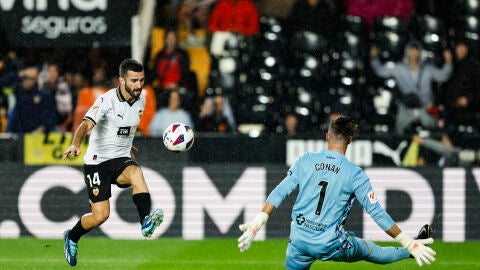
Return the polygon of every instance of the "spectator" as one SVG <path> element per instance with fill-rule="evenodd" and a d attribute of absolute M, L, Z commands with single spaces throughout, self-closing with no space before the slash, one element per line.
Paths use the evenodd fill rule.
<path fill-rule="evenodd" d="M 298 117 L 296 113 L 290 113 L 285 117 L 284 124 L 284 133 L 287 138 L 293 138 L 297 137 L 299 132 L 298 127 Z"/>
<path fill-rule="evenodd" d="M 337 27 L 339 24 L 339 19 L 338 8 L 333 0 L 297 0 L 293 6 L 290 14 L 287 20 L 287 36 L 291 35 L 299 31 L 310 31 L 325 36 L 334 36 L 337 32 Z"/>
<path fill-rule="evenodd" d="M 5 57 L 1 60 L 0 64 L 0 88 L 9 87 L 16 83 L 18 79 L 18 73 L 24 65 L 23 60 L 18 57 L 16 51 L 9 51 Z M 13 103 L 9 105 L 14 105 Z"/>
<path fill-rule="evenodd" d="M 476 115 L 479 111 L 478 107 L 480 104 L 480 63 L 476 58 L 469 56 L 469 47 L 466 41 L 458 41 L 455 46 L 455 61 L 452 75 L 448 82 L 444 85 L 440 103 L 444 105 L 445 111 L 445 125 L 447 132 L 454 137 L 459 125 L 477 127 L 478 129 L 479 124 Z"/>
<path fill-rule="evenodd" d="M 231 44 L 235 47 L 241 43 L 245 44 L 246 41 L 250 40 L 252 36 L 259 32 L 260 24 L 259 14 L 254 4 L 249 0 L 220 0 L 214 7 L 210 15 L 208 26 L 208 32 L 212 35 L 209 50 L 214 59 L 213 65 L 216 66 L 215 62 L 216 58 L 220 58 L 228 54 L 227 44 Z M 235 53 L 237 57 L 239 57 L 237 53 Z"/>
<path fill-rule="evenodd" d="M 343 0 L 344 5 L 345 9 L 345 13 L 349 15 L 359 16 L 365 19 L 371 30 L 372 29 L 375 17 L 382 16 L 394 16 L 399 17 L 407 21 L 414 10 L 415 6 L 415 0 Z"/>
<path fill-rule="evenodd" d="M 102 66 L 97 66 L 93 71 L 92 82 L 92 86 L 82 88 L 78 93 L 78 100 L 75 107 L 73 116 L 73 120 L 72 131 L 76 130 L 76 129 L 80 124 L 83 120 L 83 118 L 86 113 L 98 97 L 104 93 L 108 90 L 107 86 L 106 69 Z"/>
<path fill-rule="evenodd" d="M 259 16 L 256 6 L 249 0 L 219 0 L 215 5 L 211 12 L 209 21 L 208 22 L 208 31 L 213 34 L 217 32 L 229 32 L 237 34 L 241 34 L 247 36 L 252 36 L 258 32 L 260 27 Z"/>
<path fill-rule="evenodd" d="M 60 76 L 60 72 L 59 65 L 53 62 L 48 62 L 50 63 L 46 63 L 43 69 L 40 74 L 44 73 L 44 81 L 40 83 L 40 90 L 48 93 L 55 98 L 56 105 L 58 118 L 58 124 L 60 128 L 63 132 L 67 131 L 71 129 L 73 110 L 72 95 L 68 83 Z"/>
<path fill-rule="evenodd" d="M 408 127 L 418 120 L 424 128 L 434 128 L 436 123 L 435 118 L 426 110 L 434 104 L 433 95 L 431 85 L 433 81 L 440 82 L 445 82 L 449 77 L 452 71 L 452 57 L 449 51 L 445 50 L 443 54 L 445 63 L 440 69 L 431 64 L 423 62 L 421 58 L 421 53 L 422 49 L 419 43 L 412 41 L 406 45 L 404 61 L 393 64 L 389 63 L 382 64 L 378 58 L 378 50 L 374 45 L 370 52 L 372 69 L 376 75 L 385 78 L 393 77 L 397 83 L 401 96 L 399 101 L 395 124 L 396 134 L 403 135 Z"/>
<path fill-rule="evenodd" d="M 177 33 L 173 30 L 168 30 L 165 35 L 165 46 L 155 57 L 153 70 L 151 75 L 154 88 L 158 88 L 156 93 L 158 102 L 157 105 L 160 108 L 170 93 L 164 91 L 166 90 L 177 90 L 181 92 L 181 94 L 186 96 L 184 99 L 186 103 L 185 106 L 189 110 L 193 108 L 194 101 L 196 98 L 196 88 L 192 84 L 192 80 L 194 81 L 190 67 L 190 62 L 189 55 L 182 49 L 178 45 Z"/>
<path fill-rule="evenodd" d="M 154 89 L 149 85 L 144 85 L 144 87 L 141 94 L 146 96 L 146 102 L 144 110 L 141 116 L 140 122 L 137 128 L 136 135 L 139 136 L 148 136 L 150 135 L 149 130 L 149 128 L 153 119 L 155 114 L 156 114 L 157 108 L 156 98 Z"/>
<path fill-rule="evenodd" d="M 5 133 L 6 131 L 8 115 L 8 111 L 9 107 L 8 102 L 8 98 L 0 88 L 0 133 Z"/>
<path fill-rule="evenodd" d="M 321 124 L 321 130 L 326 133 L 328 131 L 329 125 L 330 123 L 338 118 L 343 115 L 346 110 L 336 110 L 331 109 L 333 110 L 328 114 L 327 114 L 325 118 L 326 118 L 325 122 Z M 338 105 L 336 104 L 333 106 L 337 106 L 339 107 L 342 105 Z"/>
<path fill-rule="evenodd" d="M 105 56 L 107 52 L 103 49 L 99 47 L 95 48 L 93 48 L 88 51 L 88 56 L 87 54 L 86 59 L 88 63 L 89 71 L 93 71 L 98 68 L 104 68 L 106 73 L 106 67 L 108 66 L 108 61 Z M 95 76 L 95 71 L 91 77 Z M 106 74 L 105 77 L 106 79 Z"/>
<path fill-rule="evenodd" d="M 196 130 L 206 132 L 219 132 L 223 133 L 228 132 L 236 132 L 236 122 L 233 115 L 228 99 L 219 94 L 215 96 L 206 98 L 201 108 L 199 115 L 199 122 L 196 126 Z"/>
<path fill-rule="evenodd" d="M 83 73 L 79 71 L 67 71 L 65 74 L 65 79 L 69 86 L 71 94 L 72 94 L 72 103 L 74 107 L 77 104 L 79 91 L 85 87 L 87 87 L 88 84 Z"/>
<path fill-rule="evenodd" d="M 210 8 L 210 6 L 215 0 L 186 0 L 182 2 L 177 13 L 177 17 L 179 22 L 179 43 L 182 48 L 186 49 L 192 47 L 200 47 L 205 45 L 206 33 Z"/>
<path fill-rule="evenodd" d="M 15 84 L 17 79 L 17 74 L 22 63 L 18 58 L 16 52 L 12 51 L 9 51 L 4 58 L 0 59 L 0 133 L 4 133 L 6 132 L 8 116 L 9 112 L 13 107 L 15 102 L 15 98 L 10 87 Z"/>
<path fill-rule="evenodd" d="M 19 72 L 20 69 L 24 66 L 24 62 L 23 59 L 19 58 L 16 52 L 12 50 L 11 50 L 1 59 L 0 64 L 0 76 L 1 76 L 9 72 Z"/>
<path fill-rule="evenodd" d="M 193 122 L 189 113 L 181 108 L 181 97 L 177 90 L 173 90 L 169 92 L 169 96 L 168 107 L 158 110 L 154 116 L 149 128 L 151 136 L 155 136 L 159 137 L 163 136 L 163 133 L 168 126 L 172 123 L 179 122 L 188 125 L 193 128 Z"/>
<path fill-rule="evenodd" d="M 452 141 L 448 134 L 442 134 L 440 139 L 431 138 L 427 137 L 422 137 L 418 135 L 413 135 L 412 141 L 425 148 L 439 155 L 440 158 L 438 159 L 437 164 L 430 164 L 436 166 L 446 167 L 453 166 L 470 166 L 474 165 L 477 161 L 475 150 L 460 146 Z"/>
<path fill-rule="evenodd" d="M 33 132 L 37 133 L 46 132 L 53 130 L 57 122 L 56 108 L 54 99 L 50 94 L 39 91 L 37 82 L 39 73 L 38 68 L 34 66 L 30 66 L 20 71 L 19 74 L 20 83 L 15 88 L 16 105 L 11 112 L 8 119 L 7 132 L 19 132 L 24 133 Z"/>

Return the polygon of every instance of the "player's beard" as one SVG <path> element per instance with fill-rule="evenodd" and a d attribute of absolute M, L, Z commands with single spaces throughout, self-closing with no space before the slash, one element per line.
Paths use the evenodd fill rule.
<path fill-rule="evenodd" d="M 125 82 L 124 87 L 125 89 L 130 96 L 135 99 L 138 99 L 142 91 L 142 89 L 138 89 L 132 90 L 130 87 L 129 88 Z M 139 94 L 136 94 L 137 93 Z"/>

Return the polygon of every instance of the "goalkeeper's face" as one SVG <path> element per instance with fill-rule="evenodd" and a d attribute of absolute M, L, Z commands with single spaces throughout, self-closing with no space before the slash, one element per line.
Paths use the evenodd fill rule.
<path fill-rule="evenodd" d="M 127 76 L 124 78 L 120 77 L 120 82 L 124 88 L 127 93 L 129 94 L 131 98 L 138 99 L 142 91 L 144 84 L 145 79 L 144 72 L 144 71 L 139 72 L 129 71 L 128 70 Z"/>

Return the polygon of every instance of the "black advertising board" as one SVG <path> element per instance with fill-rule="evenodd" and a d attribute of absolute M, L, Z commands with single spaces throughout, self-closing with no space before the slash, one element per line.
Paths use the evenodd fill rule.
<path fill-rule="evenodd" d="M 254 218 L 268 195 L 285 175 L 288 169 L 285 165 L 242 164 L 220 163 L 183 165 L 153 161 L 140 163 L 152 197 L 152 208 L 163 208 L 165 215 L 164 223 L 155 231 L 154 238 L 162 236 L 189 239 L 201 239 L 213 237 L 239 237 L 238 225 Z M 397 168 L 366 168 L 365 172 L 370 178 L 376 197 L 405 232 L 415 236 L 419 227 L 426 223 L 433 224 L 436 240 L 459 242 L 480 239 L 479 187 L 480 183 L 480 168 L 427 168 L 419 169 Z M 30 236 L 41 238 L 60 238 L 65 229 L 73 226 L 81 215 L 90 211 L 81 167 L 60 165 L 50 166 L 26 166 L 19 164 L 0 164 L 0 195 L 2 202 L 0 209 L 0 238 Z M 131 190 L 112 186 L 111 211 L 109 220 L 97 230 L 92 231 L 89 235 L 101 235 L 113 238 L 143 239 L 139 229 L 138 216 L 131 198 Z M 256 239 L 288 237 L 291 221 L 301 223 L 305 221 L 301 216 L 291 216 L 291 207 L 297 196 L 295 191 L 283 203 L 270 218 L 267 226 L 258 233 Z M 355 232 L 357 236 L 376 241 L 393 241 L 372 220 L 356 202 L 345 225 L 347 229 Z"/>
<path fill-rule="evenodd" d="M 1 0 L 0 5 L 1 22 L 9 45 L 13 47 L 36 47 L 40 48 L 51 47 L 124 47 L 130 45 L 131 33 L 131 17 L 137 13 L 139 1 L 128 0 L 124 1 L 102 0 Z"/>

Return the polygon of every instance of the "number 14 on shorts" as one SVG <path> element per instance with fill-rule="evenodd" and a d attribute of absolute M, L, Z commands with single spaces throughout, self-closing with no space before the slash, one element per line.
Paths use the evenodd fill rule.
<path fill-rule="evenodd" d="M 86 177 L 88 178 L 89 182 L 89 186 L 92 187 L 94 186 L 92 185 L 100 185 L 101 182 L 99 176 L 98 172 L 95 172 L 93 175 L 93 177 L 91 177 L 91 174 L 87 174 Z"/>

